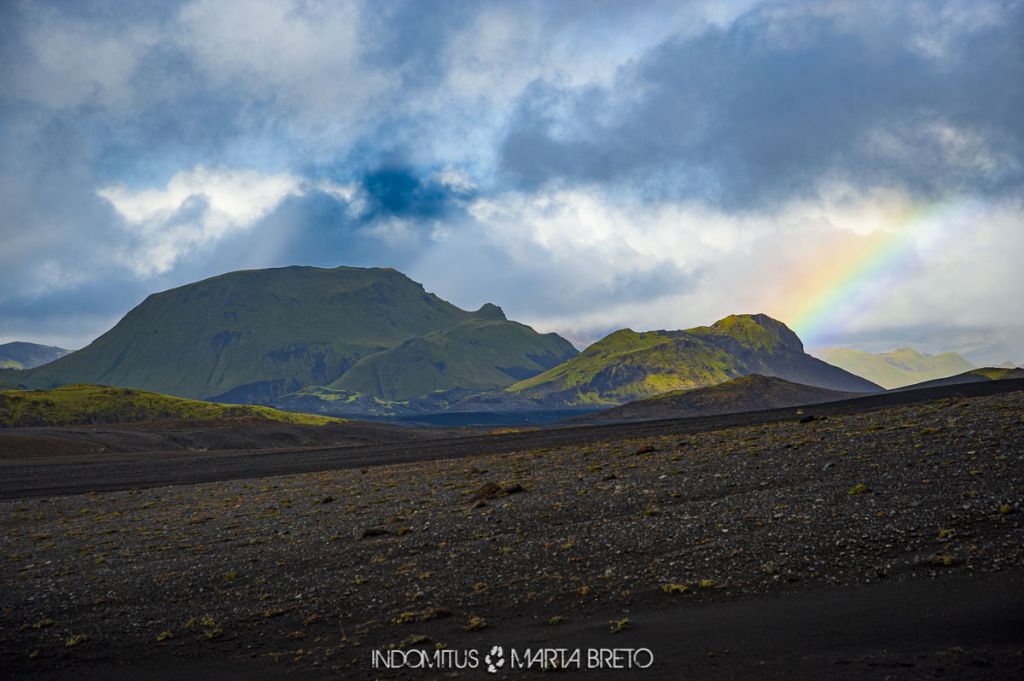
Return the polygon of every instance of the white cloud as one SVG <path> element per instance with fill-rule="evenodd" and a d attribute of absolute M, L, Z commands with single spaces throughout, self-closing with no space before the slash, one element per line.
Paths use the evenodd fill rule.
<path fill-rule="evenodd" d="M 327 182 L 309 183 L 290 173 L 267 174 L 255 171 L 224 168 L 210 168 L 200 165 L 192 169 L 174 174 L 165 187 L 135 190 L 119 185 L 100 188 L 98 195 L 109 201 L 124 219 L 132 240 L 120 255 L 121 261 L 142 277 L 166 272 L 191 251 L 205 247 L 233 233 L 246 230 L 277 207 L 289 195 L 304 195 L 310 191 L 321 191 L 347 203 L 351 213 L 357 214 L 362 211 L 363 199 L 355 185 L 340 185 Z"/>
<path fill-rule="evenodd" d="M 29 50 L 19 68 L 10 70 L 12 90 L 21 97 L 43 106 L 59 109 L 94 103 L 110 108 L 123 108 L 131 105 L 135 97 L 132 81 L 141 57 L 159 40 L 159 33 L 146 26 L 134 26 L 124 30 L 114 31 L 100 25 L 69 17 L 52 9 L 29 7 L 28 30 L 23 34 Z"/>
<path fill-rule="evenodd" d="M 384 104 L 385 95 L 397 86 L 397 74 L 369 65 L 363 57 L 372 38 L 372 27 L 364 20 L 360 3 L 287 0 L 252 0 L 238 5 L 212 0 L 196 0 L 183 8 L 179 17 L 181 27 L 180 42 L 196 59 L 213 83 L 221 87 L 238 87 L 253 94 L 253 101 L 270 104 L 276 110 L 302 122 L 311 132 L 329 135 L 336 143 L 347 138 L 369 118 L 373 109 Z"/>
<path fill-rule="evenodd" d="M 499 301 L 511 315 L 546 331 L 557 331 L 584 345 L 614 328 L 681 328 L 708 323 L 734 312 L 764 312 L 792 324 L 807 320 L 815 301 L 823 300 L 826 329 L 840 337 L 894 337 L 894 343 L 911 343 L 928 350 L 958 349 L 992 353 L 1020 334 L 1024 305 L 1010 283 L 1024 256 L 1024 206 L 1019 202 L 984 202 L 961 199 L 926 205 L 900 191 L 886 188 L 865 190 L 831 182 L 812 199 L 791 201 L 775 209 L 752 213 L 729 213 L 702 203 L 648 203 L 626 196 L 614 197 L 598 189 L 548 190 L 537 194 L 505 193 L 471 203 L 472 224 L 436 233 L 437 245 L 412 267 L 413 273 L 466 307 L 489 300 Z M 963 339 L 980 327 L 992 332 L 969 348 Z M 898 337 L 912 328 L 919 335 Z M 959 340 L 947 336 L 955 328 Z"/>
<path fill-rule="evenodd" d="M 164 222 L 171 218 L 189 198 L 200 196 L 206 199 L 208 207 L 202 233 L 211 238 L 216 238 L 233 228 L 247 225 L 263 215 L 286 195 L 296 189 L 301 181 L 289 174 L 267 175 L 252 171 L 221 168 L 210 169 L 200 165 L 189 171 L 182 171 L 172 177 L 165 188 L 133 191 L 119 185 L 99 189 L 98 194 L 110 201 L 129 223 L 136 225 L 154 222 Z"/>
<path fill-rule="evenodd" d="M 471 175 L 461 168 L 450 165 L 448 165 L 443 168 L 431 174 L 428 179 L 457 192 L 471 192 L 479 189 L 478 184 Z"/>

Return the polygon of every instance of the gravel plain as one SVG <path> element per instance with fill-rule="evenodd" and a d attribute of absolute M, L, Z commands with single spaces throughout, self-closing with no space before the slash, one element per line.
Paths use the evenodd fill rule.
<path fill-rule="evenodd" d="M 886 620 L 886 602 L 923 584 L 918 606 L 924 608 L 940 593 L 997 609 L 983 618 L 998 634 L 1001 622 L 1024 622 L 1019 610 L 1024 582 L 1024 392 L 968 398 L 953 398 L 868 412 L 632 439 L 617 439 L 473 457 L 243 480 L 0 502 L 0 669 L 13 678 L 177 678 L 418 677 L 419 672 L 372 669 L 372 650 L 485 647 L 499 641 L 552 646 L 639 641 L 661 656 L 644 678 L 670 678 L 683 666 L 701 678 L 823 677 L 820 666 L 776 648 L 719 653 L 702 649 L 673 653 L 673 625 L 695 612 L 708 620 L 748 603 L 755 614 L 806 602 L 853 608 L 860 597 L 878 606 L 859 618 Z M 1020 678 L 1022 640 L 994 634 L 982 640 L 935 640 L 934 649 L 892 650 L 873 644 L 840 664 L 826 654 L 829 678 Z M 478 679 L 482 669 L 445 674 Z M 836 625 L 833 639 L 859 625 Z M 904 660 L 876 667 L 886 654 Z"/>

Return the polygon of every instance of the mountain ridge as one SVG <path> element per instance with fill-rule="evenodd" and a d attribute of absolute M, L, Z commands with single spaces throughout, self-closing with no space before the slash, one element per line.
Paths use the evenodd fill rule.
<path fill-rule="evenodd" d="M 952 376 L 935 379 L 899 388 L 891 392 L 898 392 L 908 390 L 924 389 L 944 386 L 1005 380 L 1024 379 L 1024 368 L 1016 367 L 1012 368 L 996 367 L 980 367 Z"/>
<path fill-rule="evenodd" d="M 775 377 L 770 377 L 759 374 L 749 374 L 714 385 L 690 390 L 671 391 L 575 419 L 575 421 L 638 420 L 668 418 L 679 418 L 748 412 L 821 403 L 862 396 L 863 393 L 837 391 L 803 385 Z"/>
<path fill-rule="evenodd" d="M 666 392 L 662 386 L 677 382 L 671 389 L 703 387 L 710 384 L 709 379 L 726 379 L 758 372 L 754 370 L 740 371 L 730 360 L 738 360 L 754 366 L 761 363 L 759 352 L 807 357 L 809 366 L 820 368 L 864 392 L 878 389 L 865 380 L 857 378 L 806 355 L 801 341 L 787 326 L 765 315 L 730 315 L 710 326 L 702 326 L 680 331 L 616 332 L 598 342 L 570 363 L 581 364 L 589 350 L 596 357 L 606 356 L 611 359 L 640 357 L 646 359 L 652 357 L 649 351 L 663 348 L 676 351 L 702 363 L 675 374 L 644 376 L 643 381 L 652 392 Z M 565 385 L 578 385 L 568 366 L 559 372 L 559 368 L 512 385 L 507 390 L 511 392 L 526 392 L 557 377 L 558 373 L 570 375 Z M 612 343 L 611 353 L 605 353 L 603 345 L 611 339 Z M 678 354 L 653 359 L 678 360 Z M 610 373 L 605 367 L 597 377 L 603 378 Z M 623 390 L 612 390 L 610 394 L 620 394 Z M 673 369 L 683 368 L 676 364 Z"/>
<path fill-rule="evenodd" d="M 501 366 L 532 374 L 546 368 L 528 354 L 561 360 L 577 353 L 570 343 L 556 335 L 544 335 L 507 320 L 499 307 L 488 303 L 474 313 L 454 306 L 392 268 L 323 267 L 294 266 L 231 272 L 150 295 L 95 342 L 48 365 L 15 374 L 14 379 L 30 388 L 49 388 L 71 383 L 116 385 L 189 398 L 226 402 L 264 402 L 306 387 L 330 385 L 366 357 L 397 348 L 407 341 L 452 329 L 465 322 L 486 323 L 513 331 L 521 343 L 509 342 L 503 348 Z M 449 366 L 473 365 L 464 372 L 476 375 L 484 371 L 474 357 L 450 357 Z M 495 382 L 493 372 L 477 382 L 492 389 L 515 381 L 514 377 Z M 441 372 L 428 389 L 458 387 Z M 360 391 L 381 398 L 389 391 L 361 383 Z"/>
<path fill-rule="evenodd" d="M 503 389 L 474 397 L 455 405 L 452 409 L 466 411 L 478 408 L 482 410 L 556 408 L 615 406 L 669 391 L 706 387 L 748 374 L 758 373 L 820 388 L 861 393 L 880 391 L 880 386 L 806 354 L 798 336 L 781 322 L 763 314 L 739 314 L 726 317 L 711 325 L 684 330 L 636 332 L 628 328 L 613 332 L 559 366 Z"/>
<path fill-rule="evenodd" d="M 934 355 L 919 352 L 908 346 L 881 353 L 870 353 L 850 348 L 836 348 L 821 348 L 815 353 L 823 360 L 876 383 L 887 389 L 900 388 L 924 381 L 952 376 L 976 368 L 956 352 L 946 352 Z"/>
<path fill-rule="evenodd" d="M 67 355 L 70 351 L 63 348 L 22 341 L 0 344 L 0 368 L 17 369 L 29 369 L 46 364 Z"/>

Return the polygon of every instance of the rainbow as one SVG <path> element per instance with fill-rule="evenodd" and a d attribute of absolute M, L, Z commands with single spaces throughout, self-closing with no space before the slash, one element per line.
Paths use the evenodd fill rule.
<path fill-rule="evenodd" d="M 798 280 L 786 287 L 786 296 L 796 302 L 781 316 L 809 347 L 837 341 L 843 331 L 857 325 L 858 320 L 882 303 L 894 286 L 907 279 L 924 265 L 922 249 L 930 251 L 940 248 L 953 236 L 960 235 L 978 219 L 981 208 L 978 202 L 971 200 L 945 200 L 901 210 L 890 216 L 883 228 L 858 239 L 852 247 L 847 242 L 833 253 L 826 255 L 821 263 L 798 274 Z"/>

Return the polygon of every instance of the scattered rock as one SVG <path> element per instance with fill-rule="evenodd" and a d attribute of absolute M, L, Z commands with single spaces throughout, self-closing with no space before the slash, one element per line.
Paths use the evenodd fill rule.
<path fill-rule="evenodd" d="M 494 500 L 506 496 L 523 492 L 525 489 L 521 484 L 514 482 L 498 484 L 493 482 L 487 482 L 476 491 L 470 498 L 470 502 L 481 502 L 487 500 Z"/>

